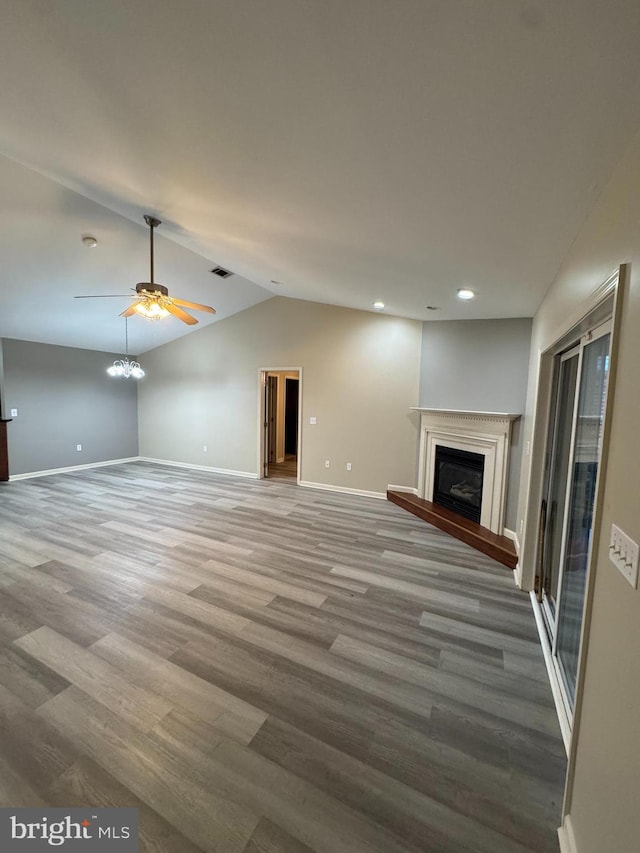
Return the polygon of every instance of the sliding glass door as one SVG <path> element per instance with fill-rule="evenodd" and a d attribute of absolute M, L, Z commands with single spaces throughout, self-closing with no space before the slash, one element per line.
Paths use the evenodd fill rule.
<path fill-rule="evenodd" d="M 539 590 L 556 673 L 569 719 L 574 705 L 587 576 L 592 536 L 592 525 L 598 468 L 600 459 L 609 364 L 610 322 L 585 335 L 575 345 L 556 356 L 544 499 L 541 523 L 540 582 Z"/>

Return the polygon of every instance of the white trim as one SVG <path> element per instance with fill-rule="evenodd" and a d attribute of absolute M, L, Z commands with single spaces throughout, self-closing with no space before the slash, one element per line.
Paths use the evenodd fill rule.
<path fill-rule="evenodd" d="M 451 415 L 456 417 L 463 417 L 472 420 L 482 419 L 490 421 L 492 420 L 501 421 L 508 418 L 511 421 L 519 419 L 522 415 L 518 413 L 491 412 L 468 410 L 461 410 L 421 407 L 411 407 L 411 411 L 441 415 Z"/>
<path fill-rule="evenodd" d="M 20 480 L 71 472 L 95 468 L 122 464 L 131 462 L 140 461 L 143 457 L 136 456 L 132 457 L 84 464 L 44 470 L 13 475 L 9 476 L 9 483 Z"/>
<path fill-rule="evenodd" d="M 183 462 L 146 457 L 138 457 L 139 462 L 140 461 L 163 465 L 190 469 L 242 478 L 254 479 L 258 478 L 256 473 L 233 470 Z"/>
<path fill-rule="evenodd" d="M 386 493 L 363 490 L 326 484 L 306 481 L 300 481 L 298 485 L 302 487 L 360 496 L 386 500 Z"/>
<path fill-rule="evenodd" d="M 518 536 L 516 532 L 504 526 L 503 531 L 503 535 L 507 538 L 513 541 L 516 551 L 518 558 L 520 555 L 520 544 Z"/>
<path fill-rule="evenodd" d="M 569 753 L 571 737 L 572 721 L 568 715 L 565 703 L 559 686 L 543 615 L 535 591 L 531 590 L 529 594 L 535 619 L 549 680 L 563 740 L 566 752 Z"/>
<path fill-rule="evenodd" d="M 565 317 L 546 338 L 552 342 L 551 347 L 555 346 L 559 342 L 574 329 L 580 326 L 582 322 L 594 312 L 615 292 L 620 280 L 620 266 L 603 282 L 599 285 L 583 300 L 579 304 L 569 316 Z"/>
<path fill-rule="evenodd" d="M 561 853 L 579 853 L 574 834 L 571 817 L 568 813 L 564 817 L 562 826 L 558 828 L 558 835 Z"/>
<path fill-rule="evenodd" d="M 420 412 L 420 435 L 418 473 L 418 493 L 421 498 L 432 502 L 434 486 L 436 449 L 438 445 L 476 453 L 484 456 L 484 469 L 480 524 L 498 535 L 502 531 L 505 511 L 511 427 L 512 422 L 520 417 L 516 414 L 445 410 L 437 409 L 415 408 L 411 410 Z"/>
<path fill-rule="evenodd" d="M 266 374 L 271 373 L 298 373 L 299 390 L 298 403 L 298 422 L 296 484 L 301 485 L 303 425 L 303 369 L 301 365 L 296 367 L 282 367 L 260 368 L 258 372 L 259 385 L 257 406 L 258 416 L 257 472 L 256 479 L 265 479 L 264 469 L 265 465 L 265 429 L 264 425 L 266 413 L 265 408 L 265 396 L 264 392 L 266 381 Z"/>
<path fill-rule="evenodd" d="M 388 484 L 387 489 L 389 491 L 394 491 L 413 494 L 415 496 L 419 496 L 419 492 L 417 488 L 408 486 Z"/>

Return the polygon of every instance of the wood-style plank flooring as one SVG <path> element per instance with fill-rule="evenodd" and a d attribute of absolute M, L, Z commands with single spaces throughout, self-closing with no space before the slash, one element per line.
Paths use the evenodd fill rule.
<path fill-rule="evenodd" d="M 556 853 L 565 757 L 528 597 L 514 587 L 512 572 L 388 502 L 307 489 L 275 480 L 251 481 L 143 463 L 132 463 L 0 485 L 0 805 L 134 806 L 140 809 L 141 850 L 156 853 L 408 853 Z"/>
<path fill-rule="evenodd" d="M 288 454 L 282 462 L 278 463 L 268 463 L 268 477 L 295 481 L 297 477 L 297 457 L 294 455 Z"/>

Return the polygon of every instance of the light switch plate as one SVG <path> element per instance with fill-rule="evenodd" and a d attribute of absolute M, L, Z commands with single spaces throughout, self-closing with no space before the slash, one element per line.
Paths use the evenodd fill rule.
<path fill-rule="evenodd" d="M 18 416 L 18 409 L 15 408 L 10 410 L 10 417 L 12 417 L 13 418 Z"/>
<path fill-rule="evenodd" d="M 632 586 L 633 588 L 637 588 L 638 584 L 638 574 L 639 552 L 638 544 L 633 540 L 620 528 L 614 524 L 611 528 L 611 533 L 609 549 L 609 557 L 611 561 Z"/>
<path fill-rule="evenodd" d="M 311 425 L 315 425 L 317 422 L 317 418 L 313 416 L 312 415 L 309 419 L 310 426 Z"/>

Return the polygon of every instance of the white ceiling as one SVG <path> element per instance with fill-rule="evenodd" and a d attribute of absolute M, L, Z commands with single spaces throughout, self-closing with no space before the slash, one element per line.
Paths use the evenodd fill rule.
<path fill-rule="evenodd" d="M 635 0 L 274 0 L 159 0 L 146 4 L 120 0 L 25 0 L 0 7 L 0 152 L 81 194 L 84 199 L 26 171 L 24 191 L 15 163 L 0 162 L 0 335 L 112 349 L 121 347 L 122 330 L 111 300 L 70 300 L 75 293 L 123 291 L 146 277 L 147 242 L 141 215 L 150 211 L 164 220 L 158 237 L 157 276 L 175 296 L 215 305 L 222 317 L 274 294 L 369 309 L 376 298 L 384 300 L 390 313 L 426 319 L 532 316 L 587 213 L 640 124 L 640 4 Z M 139 352 L 189 330 L 174 320 L 144 326 L 136 318 Z M 50 291 L 53 282 L 60 293 L 53 310 L 39 312 L 37 294 Z M 215 261 L 239 274 L 215 284 L 207 271 Z M 459 286 L 476 288 L 479 298 L 463 305 L 454 296 Z M 95 230 L 101 248 L 89 252 L 80 245 L 80 235 Z"/>
<path fill-rule="evenodd" d="M 132 288 L 140 281 L 149 281 L 149 230 L 142 218 L 138 224 L 6 158 L 0 156 L 0 336 L 106 351 L 124 351 L 126 322 L 118 315 L 131 304 Z M 134 315 L 128 322 L 129 349 L 132 354 L 146 351 L 273 296 L 270 292 L 239 276 L 222 279 L 211 274 L 214 263 L 162 236 L 164 222 L 154 234 L 155 280 L 168 286 L 170 295 L 216 307 L 217 315 L 187 310 L 200 323 L 193 328 L 172 317 L 154 323 Z M 122 299 L 74 299 L 75 295 L 122 294 Z M 91 250 L 82 244 L 82 235 L 94 235 L 99 245 Z"/>

